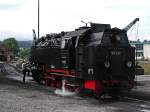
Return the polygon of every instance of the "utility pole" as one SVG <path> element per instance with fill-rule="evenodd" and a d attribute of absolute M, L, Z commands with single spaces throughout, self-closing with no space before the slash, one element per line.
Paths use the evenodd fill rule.
<path fill-rule="evenodd" d="M 40 0 L 38 0 L 38 40 L 40 37 Z"/>

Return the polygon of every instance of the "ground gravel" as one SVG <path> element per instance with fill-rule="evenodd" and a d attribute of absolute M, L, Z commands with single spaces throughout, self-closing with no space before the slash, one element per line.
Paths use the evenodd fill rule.
<path fill-rule="evenodd" d="M 99 101 L 92 98 L 85 98 L 77 96 L 71 97 L 63 97 L 55 95 L 51 90 L 35 87 L 31 85 L 22 83 L 23 82 L 16 81 L 2 77 L 1 76 L 3 76 L 3 74 L 0 74 L 0 107 L 0 112 L 112 112 L 116 110 L 116 108 L 111 106 L 103 105 L 105 104 L 100 104 Z"/>
<path fill-rule="evenodd" d="M 7 72 L 6 74 L 2 73 L 0 73 L 0 112 L 150 112 L 150 103 L 147 103 L 139 101 L 125 100 L 109 102 L 100 102 L 92 97 L 83 97 L 79 96 L 69 97 L 63 97 L 55 95 L 53 89 L 45 86 L 40 86 L 34 82 L 27 80 L 27 83 L 22 83 L 22 74 L 17 72 L 13 67 L 6 65 L 5 66 Z M 146 87 L 150 87 L 150 86 L 146 85 L 143 86 Z M 137 92 L 134 93 L 137 94 Z M 150 83 L 145 83 L 148 84 Z"/>

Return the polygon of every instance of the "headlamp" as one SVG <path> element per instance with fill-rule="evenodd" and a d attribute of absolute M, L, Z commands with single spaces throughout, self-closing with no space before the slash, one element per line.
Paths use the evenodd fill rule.
<path fill-rule="evenodd" d="M 127 67 L 130 68 L 132 67 L 132 62 L 130 61 L 129 60 L 126 64 Z"/>
<path fill-rule="evenodd" d="M 105 61 L 104 64 L 105 67 L 108 68 L 110 67 L 110 62 L 109 61 Z"/>

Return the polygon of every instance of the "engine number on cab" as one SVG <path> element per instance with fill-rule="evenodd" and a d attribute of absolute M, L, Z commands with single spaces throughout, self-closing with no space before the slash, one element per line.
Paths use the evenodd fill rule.
<path fill-rule="evenodd" d="M 119 51 L 111 51 L 111 55 L 121 55 L 121 52 Z"/>

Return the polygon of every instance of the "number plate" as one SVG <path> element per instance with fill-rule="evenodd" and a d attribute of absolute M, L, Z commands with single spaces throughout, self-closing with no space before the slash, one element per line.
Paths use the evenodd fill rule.
<path fill-rule="evenodd" d="M 111 55 L 121 55 L 121 52 L 119 51 L 111 51 Z"/>

